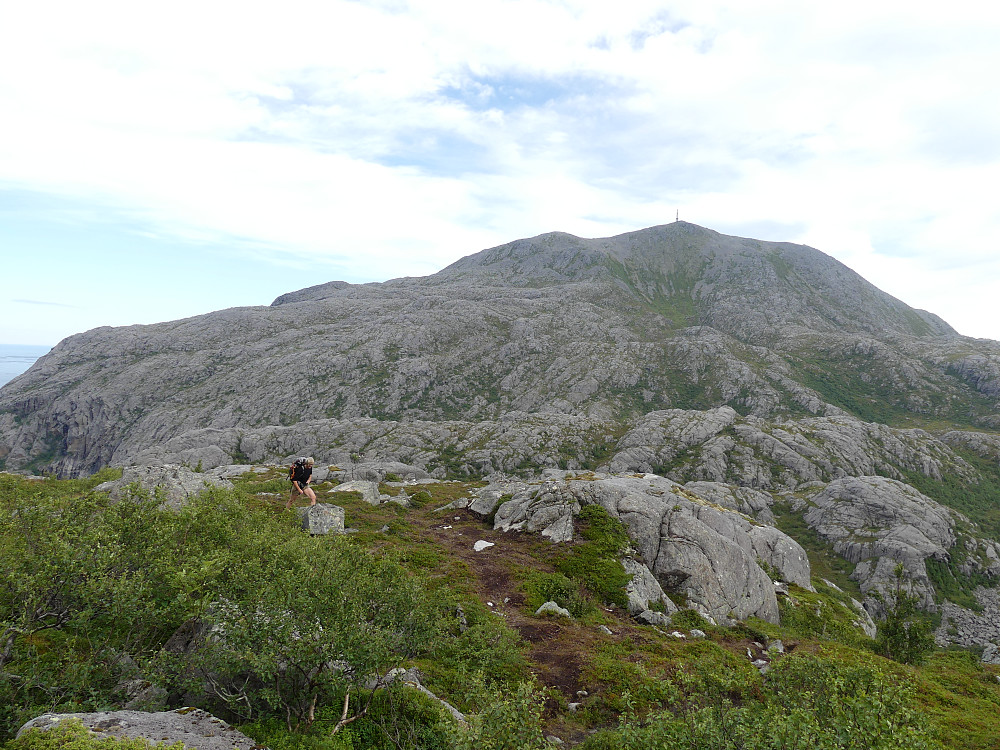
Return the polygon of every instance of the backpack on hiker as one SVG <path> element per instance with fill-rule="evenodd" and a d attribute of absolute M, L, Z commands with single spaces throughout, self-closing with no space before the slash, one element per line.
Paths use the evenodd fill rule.
<path fill-rule="evenodd" d="M 304 482 L 308 459 L 303 457 L 304 458 L 297 458 L 289 469 L 288 480 L 294 482 Z"/>

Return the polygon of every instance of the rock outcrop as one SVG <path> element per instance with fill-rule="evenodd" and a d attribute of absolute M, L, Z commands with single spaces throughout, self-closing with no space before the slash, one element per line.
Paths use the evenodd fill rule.
<path fill-rule="evenodd" d="M 209 713 L 196 708 L 183 708 L 177 710 L 161 712 L 123 711 L 88 713 L 44 714 L 24 724 L 18 732 L 17 738 L 31 730 L 46 731 L 69 719 L 77 719 L 98 737 L 123 737 L 147 739 L 152 745 L 161 742 L 170 745 L 180 742 L 191 750 L 253 750 L 260 747 L 255 741 Z"/>
<path fill-rule="evenodd" d="M 797 543 L 773 527 L 762 526 L 739 513 L 715 505 L 670 480 L 654 475 L 592 475 L 593 478 L 552 480 L 527 486 L 495 509 L 495 529 L 506 531 L 535 531 L 557 543 L 573 539 L 573 519 L 585 505 L 597 504 L 624 523 L 640 558 L 663 590 L 683 596 L 691 606 L 721 624 L 754 616 L 776 623 L 779 616 L 773 581 L 760 565 L 764 562 L 787 580 L 809 587 L 809 564 L 805 553 Z M 649 609 L 648 593 L 646 605 L 637 609 Z"/>
<path fill-rule="evenodd" d="M 946 561 L 956 540 L 954 521 L 956 514 L 903 483 L 882 477 L 851 477 L 836 480 L 811 497 L 803 519 L 822 536 L 831 542 L 838 553 L 857 566 L 853 575 L 860 583 L 863 592 L 891 595 L 896 585 L 895 569 L 901 565 L 909 589 L 922 600 L 925 609 L 934 609 L 933 588 L 926 571 L 925 560 L 931 558 Z"/>
<path fill-rule="evenodd" d="M 160 498 L 165 506 L 178 510 L 190 499 L 213 487 L 230 489 L 234 486 L 230 481 L 212 475 L 194 471 L 186 466 L 168 464 L 159 466 L 129 466 L 124 468 L 121 479 L 103 483 L 95 487 L 95 491 L 108 493 L 112 499 L 120 499 L 125 496 L 130 486 L 137 485 L 153 497 Z"/>
<path fill-rule="evenodd" d="M 955 645 L 966 648 L 986 645 L 988 650 L 984 655 L 984 660 L 993 663 L 1000 663 L 1000 656 L 997 652 L 1000 641 L 1000 590 L 980 587 L 975 590 L 974 595 L 980 611 L 977 612 L 947 601 L 941 605 L 941 622 L 935 633 L 935 639 L 938 645 L 944 647 Z"/>

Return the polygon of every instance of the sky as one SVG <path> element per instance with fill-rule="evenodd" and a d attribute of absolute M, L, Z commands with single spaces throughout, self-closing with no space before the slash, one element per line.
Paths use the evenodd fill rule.
<path fill-rule="evenodd" d="M 1000 339 L 1000 252 L 1000 103 L 995 80 L 1000 67 L 1000 5 L 960 0 L 948 3 L 878 2 L 578 0 L 307 0 L 157 3 L 35 0 L 0 4 L 0 344 L 53 345 L 68 335 L 93 328 L 177 319 L 235 306 L 266 305 L 285 292 L 337 279 L 357 283 L 428 274 L 478 250 L 553 230 L 600 238 L 682 219 L 728 234 L 808 244 L 840 260 L 892 295 L 943 317 L 964 335 Z"/>

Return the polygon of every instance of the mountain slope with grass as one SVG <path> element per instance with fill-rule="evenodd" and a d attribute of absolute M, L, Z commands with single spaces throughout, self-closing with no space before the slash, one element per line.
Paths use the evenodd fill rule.
<path fill-rule="evenodd" d="M 887 295 L 832 258 L 806 246 L 730 237 L 682 221 L 610 238 L 584 239 L 556 232 L 480 251 L 431 276 L 360 285 L 332 282 L 285 294 L 268 307 L 241 308 L 150 326 L 96 329 L 64 340 L 26 373 L 0 389 L 0 470 L 78 478 L 111 467 L 158 466 L 169 472 L 233 471 L 232 465 L 279 465 L 300 454 L 372 481 L 391 473 L 488 484 L 492 498 L 515 497 L 498 518 L 520 508 L 517 523 L 551 525 L 532 509 L 546 497 L 559 497 L 563 507 L 587 506 L 629 475 L 656 475 L 640 493 L 643 507 L 677 488 L 677 503 L 649 510 L 650 528 L 689 530 L 675 544 L 711 539 L 733 564 L 717 572 L 724 597 L 674 562 L 696 568 L 692 558 L 670 550 L 644 561 L 669 600 L 724 623 L 787 618 L 764 590 L 771 564 L 747 539 L 788 534 L 867 615 L 883 620 L 903 598 L 926 616 L 938 645 L 970 648 L 987 663 L 1000 660 L 1000 542 L 1000 343 L 960 336 L 942 320 Z M 743 518 L 738 522 L 689 505 L 684 492 Z M 719 542 L 703 528 L 743 528 Z M 562 532 L 578 521 L 557 509 Z M 579 474 L 596 476 L 581 496 Z M 615 500 L 598 503 L 629 519 Z M 551 482 L 544 492 L 530 482 Z"/>
<path fill-rule="evenodd" d="M 122 503 L 92 489 L 112 471 L 86 480 L 32 480 L 0 474 L 0 549 L 4 554 L 2 606 L 5 650 L 0 654 L 1 730 L 8 739 L 22 722 L 44 712 L 198 705 L 216 713 L 265 746 L 285 750 L 368 748 L 548 748 L 557 737 L 564 745 L 589 750 L 677 745 L 695 748 L 767 748 L 777 731 L 793 746 L 824 748 L 991 748 L 995 742 L 993 717 L 1000 700 L 1000 672 L 964 651 L 923 652 L 915 665 L 892 660 L 857 625 L 850 580 L 836 586 L 813 551 L 812 590 L 789 584 L 778 624 L 752 619 L 730 627 L 713 625 L 693 609 L 680 609 L 662 626 L 637 622 L 615 600 L 620 593 L 603 563 L 630 554 L 620 526 L 599 511 L 575 517 L 572 542 L 556 544 L 532 531 L 502 531 L 464 506 L 486 491 L 485 482 L 381 481 L 379 494 L 408 501 L 372 504 L 331 478 L 316 484 L 319 500 L 344 507 L 352 534 L 309 538 L 284 507 L 283 467 L 259 466 L 234 479 L 234 490 L 211 489 L 177 509 L 165 507 L 136 487 Z M 396 667 L 409 670 L 425 691 L 402 682 L 372 680 Z M 551 599 L 573 611 L 573 618 L 534 614 L 539 602 Z M 28 734 L 7 750 L 41 747 Z M 463 723 L 443 709 L 442 699 L 461 713 Z M 211 639 L 191 636 L 215 627 Z M 563 481 L 595 482 L 587 475 Z M 476 552 L 476 541 L 495 545 Z"/>

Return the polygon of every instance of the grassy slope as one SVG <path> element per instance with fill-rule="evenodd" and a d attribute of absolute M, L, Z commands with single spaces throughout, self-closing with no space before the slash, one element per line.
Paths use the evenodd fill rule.
<path fill-rule="evenodd" d="M 984 667 L 964 653 L 940 652 L 922 667 L 904 667 L 871 654 L 865 639 L 851 625 L 852 616 L 844 594 L 822 584 L 815 593 L 796 590 L 782 603 L 783 625 L 752 622 L 732 629 L 707 626 L 693 615 L 671 632 L 636 624 L 623 610 L 597 598 L 581 581 L 590 581 L 594 589 L 607 580 L 565 562 L 593 559 L 595 543 L 605 551 L 615 548 L 614 532 L 597 521 L 579 528 L 578 540 L 570 545 L 553 545 L 534 534 L 502 534 L 464 510 L 439 508 L 455 499 L 468 496 L 472 483 L 445 482 L 423 486 L 409 508 L 396 504 L 368 505 L 355 493 L 339 493 L 331 482 L 316 485 L 319 500 L 344 506 L 353 543 L 374 551 L 392 552 L 424 580 L 427 591 L 459 592 L 471 619 L 498 617 L 506 635 L 491 634 L 492 641 L 474 645 L 491 653 L 478 661 L 501 682 L 517 681 L 530 672 L 546 690 L 546 730 L 563 738 L 570 745 L 585 743 L 595 730 L 615 726 L 627 703 L 641 714 L 668 706 L 676 683 L 687 685 L 686 699 L 697 704 L 721 695 L 739 704 L 758 700 L 763 679 L 747 658 L 748 649 L 755 658 L 766 655 L 759 646 L 780 638 L 789 653 L 815 653 L 835 662 L 867 662 L 916 685 L 919 703 L 945 745 L 954 748 L 999 748 L 993 727 L 1000 696 L 997 668 Z M 554 580 L 564 570 L 575 576 L 578 596 L 589 605 L 575 621 L 535 616 L 527 604 L 540 577 Z M 466 711 L 473 707 L 467 692 L 469 676 L 452 654 L 430 655 L 419 663 L 429 688 Z M 266 475 L 246 475 L 237 488 L 250 506 L 263 513 L 282 514 L 286 485 L 277 469 Z M 32 490 L 58 495 L 86 492 L 95 482 L 19 481 Z M 818 563 L 819 576 L 842 581 L 845 572 L 827 568 Z M 472 547 L 480 539 L 496 545 L 478 554 Z M 705 640 L 694 639 L 689 629 L 700 626 L 708 635 Z M 399 488 L 383 484 L 382 492 L 398 494 Z"/>
<path fill-rule="evenodd" d="M 819 544 L 806 543 L 814 569 L 817 593 L 795 589 L 782 603 L 783 625 L 754 622 L 732 629 L 702 626 L 709 636 L 704 642 L 692 638 L 686 627 L 668 632 L 637 624 L 619 608 L 600 605 L 578 622 L 535 617 L 523 606 L 527 571 L 553 572 L 568 550 L 530 534 L 502 534 L 462 510 L 434 510 L 454 498 L 467 496 L 471 484 L 445 483 L 425 487 L 431 498 L 420 507 L 409 509 L 386 505 L 374 507 L 336 493 L 334 486 L 321 488 L 321 496 L 346 508 L 350 525 L 361 529 L 357 540 L 366 544 L 390 545 L 434 576 L 451 579 L 460 571 L 470 592 L 486 602 L 521 636 L 532 673 L 541 684 L 551 688 L 546 715 L 549 731 L 572 742 L 580 741 L 596 728 L 615 724 L 626 693 L 643 711 L 659 708 L 666 696 L 662 683 L 681 671 L 696 669 L 710 674 L 737 700 L 752 700 L 762 678 L 746 656 L 748 648 L 756 656 L 763 655 L 756 644 L 780 639 L 794 651 L 817 653 L 833 661 L 871 663 L 916 685 L 918 700 L 945 746 L 958 749 L 1000 748 L 995 732 L 995 713 L 1000 704 L 1000 668 L 984 666 L 964 652 L 937 652 L 922 666 L 908 668 L 870 653 L 867 638 L 852 626 L 849 596 L 859 594 L 844 561 Z M 802 541 L 802 533 L 791 514 L 779 519 L 779 526 Z M 472 544 L 480 538 L 498 545 L 483 553 L 472 552 Z M 843 587 L 843 593 L 820 582 L 823 577 Z M 388 536 L 376 532 L 385 522 L 391 526 Z M 582 704 L 575 712 L 566 710 L 570 701 Z M 602 624 L 613 632 L 607 636 L 598 628 Z M 584 586 L 582 595 L 594 599 Z M 384 493 L 398 491 L 383 485 Z"/>

